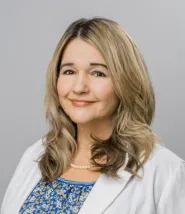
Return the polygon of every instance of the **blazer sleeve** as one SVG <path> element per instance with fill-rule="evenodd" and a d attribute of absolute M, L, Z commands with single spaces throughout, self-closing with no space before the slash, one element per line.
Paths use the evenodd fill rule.
<path fill-rule="evenodd" d="M 160 198 L 157 209 L 157 214 L 176 214 L 176 213 L 180 214 L 184 214 L 185 212 L 185 161 L 183 161 L 176 169 L 173 173 L 172 177 L 169 180 L 164 188 L 164 189 Z"/>
<path fill-rule="evenodd" d="M 4 214 L 8 212 L 4 211 L 9 205 L 15 196 L 16 195 L 16 191 L 18 191 L 20 185 L 21 186 L 22 184 L 22 179 L 19 178 L 23 176 L 24 173 L 24 176 L 28 176 L 23 172 L 27 171 L 25 169 L 33 166 L 30 166 L 30 162 L 34 162 L 32 161 L 37 159 L 37 158 L 41 153 L 44 149 L 43 145 L 42 144 L 42 139 L 41 139 L 36 142 L 28 146 L 23 153 L 15 169 L 11 178 L 5 191 L 5 193 L 2 201 L 0 211 L 1 209 L 0 214 Z M 31 171 L 31 168 L 30 169 Z"/>
<path fill-rule="evenodd" d="M 8 206 L 7 201 L 10 199 L 14 188 L 18 183 L 19 176 L 21 176 L 21 172 L 24 168 L 27 161 L 27 157 L 29 153 L 30 148 L 27 148 L 23 153 L 17 165 L 16 166 L 12 176 L 5 191 L 5 192 L 1 205 L 1 210 L 0 214 L 1 214 L 5 213 L 3 211 L 5 206 Z"/>

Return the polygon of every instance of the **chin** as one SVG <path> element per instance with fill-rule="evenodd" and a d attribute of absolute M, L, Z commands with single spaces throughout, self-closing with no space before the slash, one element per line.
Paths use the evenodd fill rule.
<path fill-rule="evenodd" d="M 88 120 L 90 119 L 85 120 L 84 118 L 80 119 L 78 118 L 74 118 L 70 117 L 73 122 L 77 124 L 86 124 L 92 122 L 92 119 Z"/>

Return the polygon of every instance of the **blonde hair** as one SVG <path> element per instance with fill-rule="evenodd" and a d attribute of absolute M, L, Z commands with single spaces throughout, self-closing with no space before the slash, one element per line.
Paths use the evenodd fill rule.
<path fill-rule="evenodd" d="M 52 181 L 59 177 L 66 170 L 70 167 L 70 163 L 74 155 L 77 148 L 76 137 L 77 129 L 76 125 L 63 110 L 60 104 L 57 91 L 57 81 L 60 70 L 60 65 L 63 52 L 68 43 L 75 38 L 79 38 L 95 46 L 100 52 L 104 58 L 109 70 L 111 74 L 113 88 L 119 100 L 119 105 L 113 116 L 113 131 L 109 139 L 103 140 L 91 134 L 91 138 L 93 143 L 91 150 L 92 154 L 91 160 L 95 167 L 98 167 L 97 171 L 116 178 L 119 178 L 117 171 L 125 164 L 125 170 L 129 172 L 134 176 L 140 177 L 137 172 L 144 164 L 148 159 L 153 150 L 157 137 L 150 127 L 154 116 L 155 108 L 155 99 L 154 92 L 144 60 L 135 43 L 131 37 L 121 27 L 118 23 L 108 19 L 100 17 L 95 17 L 91 19 L 82 18 L 71 23 L 64 33 L 58 44 L 48 67 L 46 81 L 46 92 L 45 101 L 46 113 L 45 115 L 50 127 L 48 133 L 44 135 L 43 142 L 45 145 L 45 151 L 40 158 L 39 165 L 43 179 L 46 181 Z M 105 156 L 107 157 L 107 164 L 99 164 L 96 160 Z M 128 162 L 125 163 L 126 155 L 128 155 Z M 144 160 L 141 163 L 141 153 Z"/>

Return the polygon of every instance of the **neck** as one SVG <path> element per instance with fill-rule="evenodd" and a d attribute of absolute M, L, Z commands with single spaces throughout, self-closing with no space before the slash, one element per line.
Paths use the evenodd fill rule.
<path fill-rule="evenodd" d="M 93 126 L 91 124 L 91 126 L 87 124 L 85 125 L 77 125 L 77 149 L 76 153 L 72 162 L 73 163 L 77 165 L 90 165 L 90 160 L 92 156 L 91 151 L 92 141 L 90 137 L 90 135 L 91 133 L 101 139 L 104 140 L 110 137 L 110 136 L 112 132 L 112 128 L 109 121 L 109 123 L 108 123 L 100 123 Z M 95 127 L 97 128 L 92 128 Z"/>

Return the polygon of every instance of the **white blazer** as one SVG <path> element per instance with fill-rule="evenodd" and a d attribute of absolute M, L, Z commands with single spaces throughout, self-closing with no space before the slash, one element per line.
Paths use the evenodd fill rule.
<path fill-rule="evenodd" d="M 99 177 L 80 210 L 78 214 L 185 214 L 185 161 L 164 146 L 156 144 L 150 158 L 144 166 L 144 175 L 143 179 L 135 178 L 135 177 L 131 179 L 131 174 L 123 170 L 119 170 L 119 175 L 121 176 L 121 180 L 117 180 L 102 174 Z M 1 214 L 18 214 L 19 210 L 24 202 L 35 186 L 41 178 L 41 174 L 38 165 L 39 164 L 33 160 L 36 160 L 44 150 L 44 146 L 42 144 L 42 140 L 40 139 L 27 148 L 19 162 L 6 190 L 1 207 Z M 142 168 L 139 173 L 142 177 Z"/>

